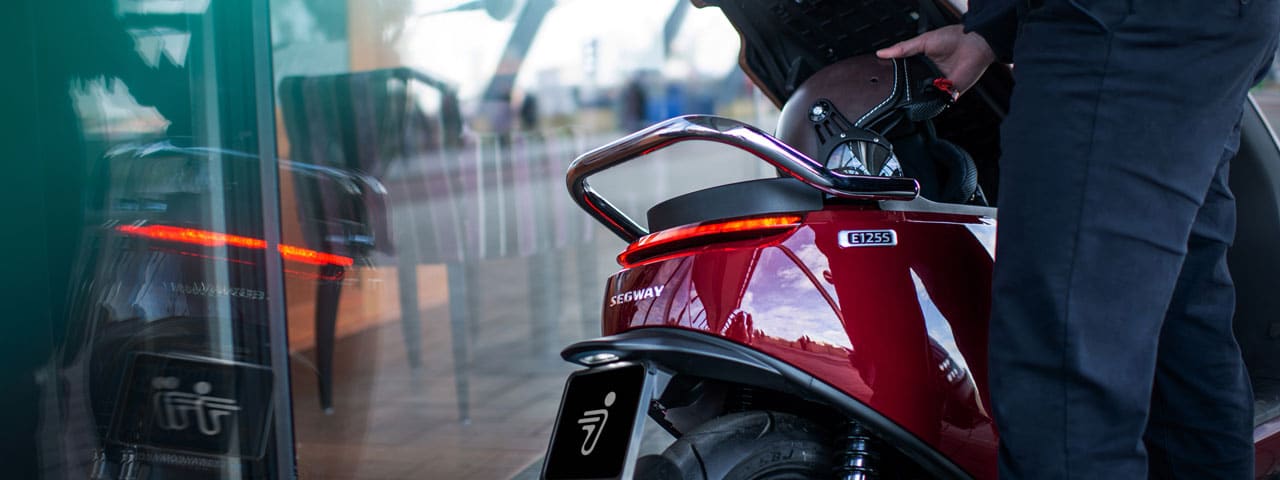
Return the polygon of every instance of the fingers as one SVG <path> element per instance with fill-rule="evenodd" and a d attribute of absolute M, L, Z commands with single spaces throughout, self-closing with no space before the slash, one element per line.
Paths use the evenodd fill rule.
<path fill-rule="evenodd" d="M 923 53 L 925 52 L 926 39 L 928 32 L 877 51 L 876 54 L 881 59 L 904 58 Z"/>

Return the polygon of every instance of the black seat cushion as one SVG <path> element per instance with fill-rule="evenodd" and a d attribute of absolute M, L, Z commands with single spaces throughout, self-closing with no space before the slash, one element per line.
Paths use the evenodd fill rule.
<path fill-rule="evenodd" d="M 975 162 L 962 148 L 946 140 L 934 139 L 928 146 L 931 160 L 943 175 L 936 201 L 947 203 L 968 203 L 974 196 L 978 188 L 977 180 L 978 174 Z"/>
<path fill-rule="evenodd" d="M 656 231 L 687 224 L 730 218 L 777 213 L 812 211 L 821 209 L 823 205 L 823 193 L 793 178 L 766 178 L 735 183 L 713 187 L 678 196 L 654 205 L 647 212 L 649 231 Z"/>
<path fill-rule="evenodd" d="M 946 203 L 969 203 L 978 190 L 976 165 L 973 159 L 960 147 L 941 139 L 930 139 L 927 135 L 915 133 L 892 139 L 895 154 L 900 162 L 904 175 L 917 180 L 920 186 L 920 196 L 935 202 Z"/>

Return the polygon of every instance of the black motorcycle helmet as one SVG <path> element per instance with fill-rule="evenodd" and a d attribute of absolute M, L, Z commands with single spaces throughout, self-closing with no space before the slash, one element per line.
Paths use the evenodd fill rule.
<path fill-rule="evenodd" d="M 790 97 L 782 110 L 777 131 L 777 137 L 840 175 L 907 176 L 920 181 L 922 196 L 938 202 L 965 203 L 973 201 L 978 191 L 976 166 L 968 154 L 954 144 L 936 137 L 930 120 L 948 107 L 957 95 L 950 82 L 923 56 L 889 60 L 870 55 L 861 55 L 842 60 L 825 67 L 807 79 Z"/>

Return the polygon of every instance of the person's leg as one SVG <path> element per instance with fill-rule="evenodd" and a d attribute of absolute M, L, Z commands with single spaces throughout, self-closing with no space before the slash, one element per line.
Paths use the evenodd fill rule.
<path fill-rule="evenodd" d="M 1144 442 L 1161 328 L 1187 251 L 1187 240 L 1238 115 L 1248 81 L 1262 54 L 1265 25 L 1240 15 L 1240 2 L 1224 3 L 1213 8 L 1175 5 L 1133 9 L 1124 2 L 1048 0 L 1025 21 L 1015 53 L 1015 91 L 1002 133 L 1000 224 L 994 279 L 990 356 L 991 393 L 1001 441 L 1000 478 L 1142 478 L 1148 474 Z"/>
<path fill-rule="evenodd" d="M 1252 433 L 1252 398 L 1248 376 L 1232 330 L 1235 294 L 1225 255 L 1235 233 L 1235 203 L 1227 183 L 1230 160 L 1235 156 L 1234 139 L 1226 151 L 1209 191 L 1192 228 L 1188 249 L 1161 334 L 1150 416 L 1145 439 L 1148 452 L 1151 478 L 1251 478 L 1254 467 Z"/>

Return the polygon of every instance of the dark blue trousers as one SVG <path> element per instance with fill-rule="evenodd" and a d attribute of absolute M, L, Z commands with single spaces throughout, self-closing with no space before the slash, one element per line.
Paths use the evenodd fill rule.
<path fill-rule="evenodd" d="M 1253 478 L 1252 398 L 1247 375 L 1231 329 L 1235 294 L 1225 255 L 1235 233 L 1235 204 L 1227 183 L 1228 166 L 1238 145 L 1238 127 L 1247 91 L 1274 55 L 1279 17 L 1278 0 L 1048 0 L 1026 15 L 1014 52 L 1016 86 L 1002 130 L 998 241 L 990 335 L 990 386 L 1001 443 L 1001 479 Z"/>

